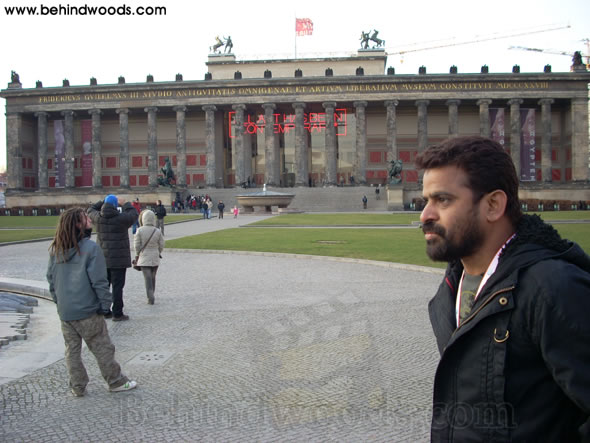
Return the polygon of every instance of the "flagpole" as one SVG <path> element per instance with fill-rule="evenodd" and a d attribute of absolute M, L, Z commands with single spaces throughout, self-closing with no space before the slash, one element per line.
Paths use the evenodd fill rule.
<path fill-rule="evenodd" d="M 294 11 L 295 25 L 296 33 L 295 31 L 294 54 L 294 59 L 298 58 L 297 57 L 297 24 L 296 11 Z"/>

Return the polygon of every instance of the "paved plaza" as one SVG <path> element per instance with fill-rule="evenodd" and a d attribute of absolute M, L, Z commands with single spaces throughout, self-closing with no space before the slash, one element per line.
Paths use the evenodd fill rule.
<path fill-rule="evenodd" d="M 125 309 L 131 321 L 115 323 L 107 319 L 117 358 L 127 375 L 138 382 L 137 390 L 121 393 L 109 393 L 92 355 L 84 348 L 83 357 L 91 379 L 85 397 L 75 398 L 70 393 L 57 314 L 53 303 L 40 301 L 29 327 L 29 339 L 0 348 L 1 441 L 240 441 L 346 441 L 429 442 L 431 391 L 438 355 L 429 323 L 427 305 L 442 278 L 440 270 L 376 262 L 289 255 L 165 250 L 158 274 L 155 306 L 147 305 L 142 274 L 128 269 L 124 295 Z M 44 286 L 49 241 L 0 247 L 0 281 L 32 281 Z M 165 226 L 167 239 L 250 223 L 260 217 L 245 217 L 194 221 Z"/>

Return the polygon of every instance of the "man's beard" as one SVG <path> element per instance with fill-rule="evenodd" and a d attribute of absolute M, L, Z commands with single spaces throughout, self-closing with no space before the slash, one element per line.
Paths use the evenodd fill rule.
<path fill-rule="evenodd" d="M 449 232 L 443 227 L 432 222 L 425 223 L 422 228 L 423 232 L 437 233 L 438 237 L 432 240 L 428 240 L 426 250 L 428 256 L 434 261 L 439 261 L 452 262 L 471 255 L 478 250 L 483 243 L 484 239 L 484 235 L 477 223 L 477 215 L 474 209 L 465 219 L 466 222 L 453 226 Z"/>

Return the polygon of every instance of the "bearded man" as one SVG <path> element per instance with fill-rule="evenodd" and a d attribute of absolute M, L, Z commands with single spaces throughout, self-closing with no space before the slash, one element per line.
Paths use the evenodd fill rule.
<path fill-rule="evenodd" d="M 441 356 L 435 375 L 431 435 L 432 442 L 590 442 L 590 257 L 575 243 L 562 239 L 556 231 L 537 216 L 522 215 L 518 198 L 518 178 L 510 156 L 498 143 L 483 137 L 460 137 L 447 140 L 424 151 L 416 160 L 417 168 L 424 170 L 423 193 L 426 204 L 421 215 L 428 256 L 434 260 L 448 262 L 446 274 L 436 294 L 429 304 L 430 318 Z"/>

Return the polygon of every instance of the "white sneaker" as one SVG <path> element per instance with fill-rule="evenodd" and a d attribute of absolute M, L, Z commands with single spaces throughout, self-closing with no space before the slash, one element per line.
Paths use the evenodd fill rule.
<path fill-rule="evenodd" d="M 137 382 L 135 381 L 131 381 L 131 380 L 118 387 L 110 389 L 110 392 L 119 392 L 131 390 L 137 387 Z"/>

